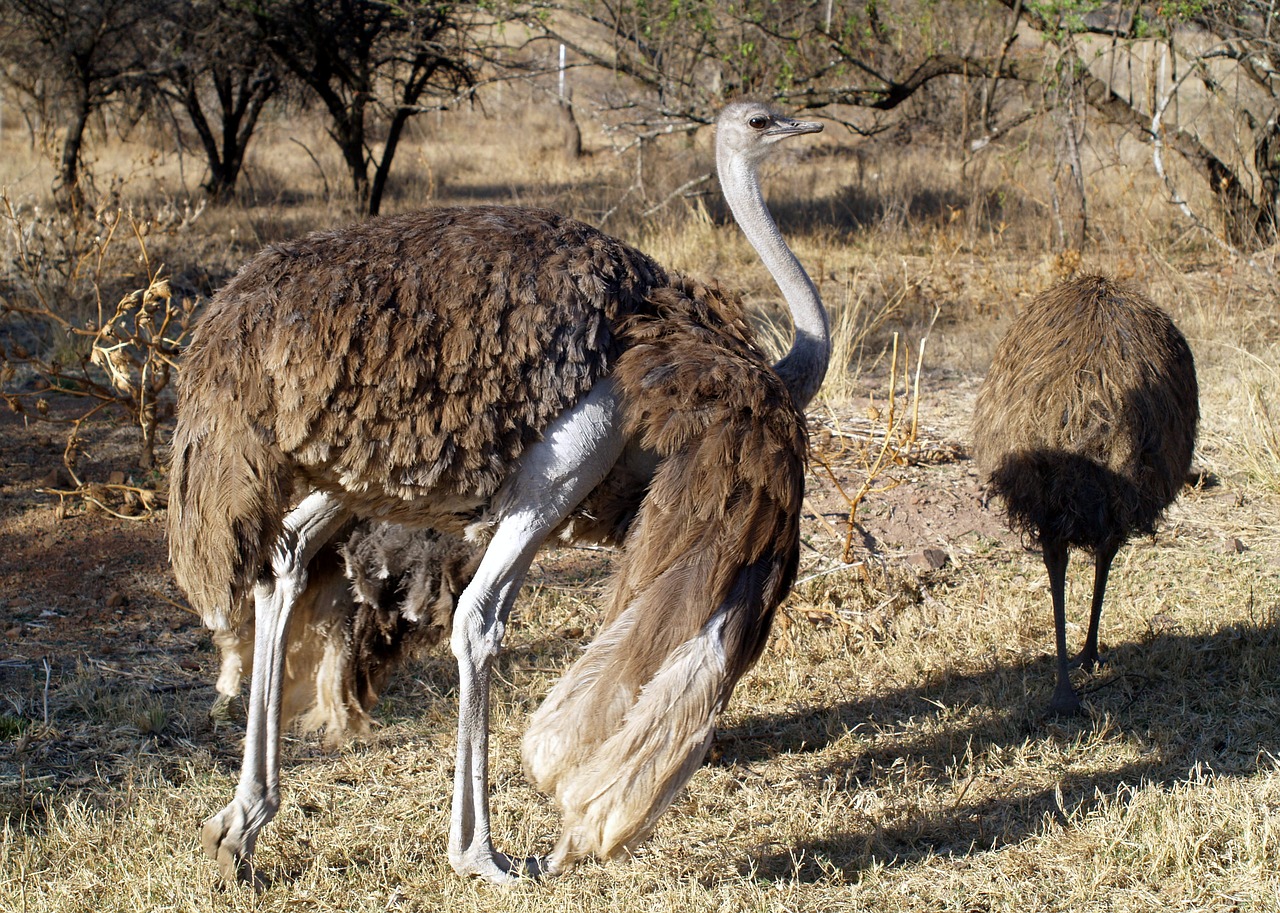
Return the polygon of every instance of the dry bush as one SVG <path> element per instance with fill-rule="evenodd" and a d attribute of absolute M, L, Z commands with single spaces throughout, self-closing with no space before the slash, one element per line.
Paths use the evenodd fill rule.
<path fill-rule="evenodd" d="M 7 197 L 2 198 L 9 241 L 9 291 L 0 301 L 0 342 L 3 346 L 0 368 L 0 396 L 12 411 L 69 425 L 62 463 L 73 487 L 45 486 L 64 506 L 66 499 L 81 499 L 118 516 L 133 516 L 157 506 L 154 471 L 148 484 L 126 484 L 124 478 L 88 481 L 78 472 L 83 424 L 112 411 L 125 415 L 141 434 L 136 464 L 147 472 L 156 469 L 156 446 L 162 408 L 196 305 L 195 299 L 175 298 L 163 267 L 151 267 L 145 238 L 154 222 L 141 222 L 118 211 L 98 210 L 90 221 L 81 217 L 18 212 Z M 119 249 L 123 232 L 135 246 L 146 286 L 123 294 L 113 309 L 106 304 L 110 289 L 136 268 Z M 72 419 L 51 418 L 48 399 L 53 395 L 77 398 L 86 404 Z"/>

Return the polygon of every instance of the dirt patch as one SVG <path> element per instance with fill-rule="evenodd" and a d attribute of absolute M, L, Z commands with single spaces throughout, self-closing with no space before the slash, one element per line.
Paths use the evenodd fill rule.
<path fill-rule="evenodd" d="M 1007 528 L 997 504 L 990 503 L 968 450 L 968 417 L 977 386 L 975 378 L 956 380 L 919 413 L 914 435 L 907 445 L 901 432 L 896 437 L 897 446 L 886 448 L 887 406 L 870 398 L 838 408 L 815 409 L 809 423 L 814 452 L 806 493 L 806 527 L 819 542 L 824 538 L 840 544 L 838 551 L 821 550 L 829 556 L 907 564 L 921 570 L 936 570 L 974 548 L 1021 547 Z"/>
<path fill-rule="evenodd" d="M 47 662 L 49 678 L 55 681 L 72 673 L 80 665 L 102 661 L 124 662 L 143 654 L 162 654 L 197 670 L 203 634 L 197 619 L 183 608 L 168 570 L 162 514 L 125 521 L 70 501 L 64 508 L 57 497 L 38 490 L 68 482 L 62 463 L 66 427 L 5 411 L 0 417 L 0 699 L 29 700 L 35 687 L 43 690 Z M 81 473 L 88 479 L 105 479 L 113 472 L 132 472 L 138 439 L 133 429 L 101 422 L 85 427 Z M 74 400 L 51 398 L 49 416 L 58 421 L 78 414 Z"/>

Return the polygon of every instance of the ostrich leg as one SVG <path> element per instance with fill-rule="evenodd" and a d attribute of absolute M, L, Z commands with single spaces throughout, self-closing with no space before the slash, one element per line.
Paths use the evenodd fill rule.
<path fill-rule="evenodd" d="M 1098 631 L 1102 606 L 1110 568 L 1121 543 L 1117 540 L 1111 540 L 1098 549 L 1095 560 L 1095 575 L 1089 627 L 1083 648 L 1074 663 L 1087 670 L 1092 670 L 1098 662 Z"/>
<path fill-rule="evenodd" d="M 511 858 L 493 848 L 488 803 L 489 672 L 501 645 L 510 608 L 534 556 L 549 533 L 602 480 L 624 450 L 620 402 L 611 382 L 598 383 L 580 402 L 555 420 L 541 441 L 529 449 L 496 504 L 501 519 L 475 575 L 460 597 L 451 635 L 451 646 L 459 664 L 459 721 L 457 759 L 449 841 L 449 862 L 459 874 L 480 876 L 499 884 L 512 882 L 522 874 L 540 875 L 543 866 L 535 858 L 515 867 Z"/>
<path fill-rule="evenodd" d="M 1078 713 L 1082 707 L 1070 681 L 1066 637 L 1065 598 L 1065 580 L 1068 561 L 1068 545 L 1060 541 L 1045 541 L 1042 546 L 1044 562 L 1048 573 L 1054 617 L 1057 654 L 1057 681 L 1049 706 L 1049 713 L 1066 716 Z"/>
<path fill-rule="evenodd" d="M 296 599 L 306 586 L 306 567 L 313 556 L 346 519 L 346 514 L 334 498 L 317 492 L 306 497 L 284 520 L 284 530 L 272 553 L 271 575 L 255 585 L 255 635 L 253 668 L 241 776 L 233 801 L 203 824 L 201 838 L 205 851 L 217 861 L 224 878 L 247 881 L 254 878 L 250 860 L 259 830 L 273 818 L 279 806 L 281 699 L 289 617 Z"/>

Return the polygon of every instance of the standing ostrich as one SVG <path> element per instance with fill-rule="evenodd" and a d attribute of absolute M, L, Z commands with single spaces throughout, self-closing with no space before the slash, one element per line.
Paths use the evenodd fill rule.
<path fill-rule="evenodd" d="M 1198 418 L 1198 390 L 1192 354 L 1184 338 L 1167 315 L 1139 293 L 1099 276 L 1084 276 L 1044 292 L 1016 320 L 1000 344 L 978 396 L 974 421 L 974 455 L 991 489 L 1003 499 L 1012 526 L 1040 543 L 1050 582 L 1057 646 L 1057 683 L 1048 709 L 1054 714 L 1076 714 L 1082 705 L 1069 680 L 1065 624 L 1064 591 L 1069 548 L 1073 546 L 1095 554 L 1095 576 L 1088 634 L 1076 662 L 1088 670 L 1098 661 L 1098 627 L 1109 569 L 1119 547 L 1133 534 L 1152 534 L 1161 515 L 1180 490 L 1191 464 Z"/>
<path fill-rule="evenodd" d="M 186 356 L 173 449 L 169 533 L 174 574 L 211 629 L 236 630 L 249 593 L 253 599 L 254 645 L 243 766 L 234 800 L 202 826 L 202 841 L 226 877 L 250 878 L 255 837 L 278 809 L 285 643 L 293 604 L 308 590 L 307 565 L 354 517 L 440 531 L 483 544 L 483 555 L 457 601 L 450 642 L 459 665 L 459 733 L 449 843 L 452 868 L 503 883 L 525 872 L 558 871 L 586 853 L 616 856 L 642 839 L 702 760 L 717 714 L 762 648 L 773 613 L 795 578 L 806 443 L 802 411 L 822 383 L 830 351 L 828 320 L 817 292 L 770 217 L 759 186 L 758 167 L 785 138 L 822 129 L 754 103 L 734 103 L 717 120 L 717 167 L 732 213 L 784 293 L 797 331 L 791 351 L 772 369 L 753 343 L 738 302 L 712 287 L 669 273 L 645 255 L 596 230 L 552 212 L 493 207 L 434 210 L 390 217 L 268 248 L 249 262 L 209 305 Z M 625 543 L 602 634 L 552 693 L 525 743 L 526 768 L 562 805 L 565 833 L 548 860 L 515 861 L 492 846 L 488 807 L 488 676 L 515 596 L 538 548 L 550 537 Z"/>

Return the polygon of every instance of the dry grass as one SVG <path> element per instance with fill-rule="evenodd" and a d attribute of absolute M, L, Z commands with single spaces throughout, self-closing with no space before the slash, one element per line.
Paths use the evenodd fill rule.
<path fill-rule="evenodd" d="M 736 910 L 1019 911 L 1280 910 L 1280 493 L 1277 442 L 1280 343 L 1273 287 L 1193 244 L 1137 174 L 1096 178 L 1094 213 L 1110 242 L 1085 253 L 1084 266 L 1130 276 L 1178 318 L 1197 355 L 1203 394 L 1202 464 L 1219 484 L 1184 493 L 1157 538 L 1133 543 L 1117 559 L 1101 631 L 1109 665 L 1080 682 L 1089 714 L 1066 722 L 1043 717 L 1053 679 L 1048 594 L 1038 554 L 971 532 L 952 538 L 946 567 L 925 573 L 881 556 L 835 572 L 841 543 L 810 517 L 801 583 L 782 612 L 765 657 L 739 688 L 708 762 L 633 860 L 581 866 L 562 878 L 505 891 L 454 877 L 443 855 L 452 769 L 456 671 L 443 651 L 401 675 L 377 712 L 383 724 L 370 741 L 327 755 L 306 739 L 287 745 L 285 806 L 260 839 L 257 861 L 272 883 L 264 892 L 222 886 L 196 843 L 195 822 L 223 805 L 234 787 L 240 726 L 208 722 L 214 655 L 186 614 L 142 592 L 135 597 L 179 634 L 176 642 L 131 641 L 128 659 L 59 666 L 46 692 L 38 663 L 0 680 L 0 909 L 17 911 L 278 910 Z M 921 419 L 935 434 L 962 443 L 975 380 L 1008 316 L 1072 264 L 1048 253 L 1034 143 L 962 168 L 934 148 L 874 149 L 854 157 L 834 151 L 774 171 L 767 185 L 787 231 L 833 309 L 841 354 L 820 406 L 835 414 L 884 384 L 892 332 L 916 346 L 937 312 L 926 355 Z M 563 162 L 549 133 L 538 156 L 519 156 L 503 125 L 464 115 L 442 121 L 403 161 L 422 165 L 397 188 L 394 209 L 420 202 L 489 201 L 552 204 L 599 221 L 673 265 L 740 286 L 764 326 L 780 327 L 774 289 L 713 198 L 666 198 L 708 164 L 706 143 L 616 157 L 591 133 L 592 160 Z M 605 555 L 557 551 L 541 560 L 523 593 L 496 679 L 492 758 L 494 825 L 500 847 L 518 853 L 547 851 L 558 827 L 551 806 L 522 780 L 518 738 L 539 698 L 593 630 Z M 342 179 L 318 138 L 310 145 L 320 164 L 280 140 L 256 145 L 251 168 L 256 198 L 169 236 L 171 269 L 214 282 L 257 244 L 341 217 L 321 186 Z M 1078 640 L 1092 571 L 1077 559 L 1070 571 L 1071 636 Z M 916 467 L 925 484 L 952 485 L 964 466 Z M 13 194 L 36 193 L 45 174 L 33 165 L 28 178 L 5 172 Z M 173 167 L 155 169 L 175 200 L 183 189 Z M 534 111 L 524 128 L 549 132 L 552 120 Z"/>

